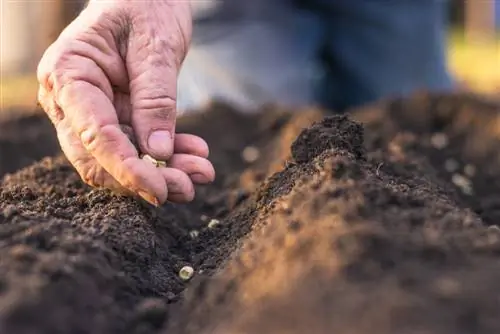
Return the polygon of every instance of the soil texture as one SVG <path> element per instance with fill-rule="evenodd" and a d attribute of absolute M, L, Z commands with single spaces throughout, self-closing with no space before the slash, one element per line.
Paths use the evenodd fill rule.
<path fill-rule="evenodd" d="M 224 104 L 215 102 L 202 112 L 180 118 L 177 130 L 200 135 L 208 141 L 218 178 L 214 184 L 198 188 L 195 200 L 187 205 L 167 204 L 157 209 L 134 199 L 121 197 L 85 186 L 60 152 L 53 129 L 41 114 L 0 123 L 0 174 L 6 174 L 0 184 L 0 333 L 18 334 L 45 333 L 251 334 L 258 333 L 281 334 L 326 333 L 423 334 L 499 333 L 500 227 L 500 104 L 470 94 L 438 95 L 420 94 L 406 99 L 392 99 L 337 115 L 316 109 L 288 110 L 265 105 L 259 113 L 243 114 Z M 180 273 L 186 267 L 194 268 L 193 278 L 182 279 Z"/>

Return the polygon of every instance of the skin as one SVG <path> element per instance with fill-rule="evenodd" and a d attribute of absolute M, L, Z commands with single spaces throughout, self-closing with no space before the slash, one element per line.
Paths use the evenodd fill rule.
<path fill-rule="evenodd" d="M 209 152 L 208 145 L 202 138 L 189 134 L 175 133 L 177 76 L 189 46 L 192 27 L 189 1 L 169 0 L 91 0 L 88 5 L 45 52 L 38 66 L 39 102 L 56 128 L 61 148 L 84 182 L 92 186 L 107 188 L 123 194 L 136 195 L 157 206 L 167 201 L 178 202 L 190 202 L 195 196 L 194 184 L 205 184 L 213 181 L 215 177 L 214 167 L 207 159 Z M 148 154 L 154 158 L 167 162 L 167 168 L 158 168 L 146 160 L 140 158 L 141 153 Z"/>

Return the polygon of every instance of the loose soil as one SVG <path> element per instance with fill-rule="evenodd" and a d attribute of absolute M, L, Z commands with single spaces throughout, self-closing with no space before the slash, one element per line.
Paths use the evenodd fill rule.
<path fill-rule="evenodd" d="M 210 143 L 212 160 L 218 173 L 215 184 L 198 188 L 195 200 L 187 205 L 167 204 L 157 210 L 144 203 L 86 187 L 60 153 L 51 125 L 40 114 L 0 124 L 0 173 L 6 173 L 25 166 L 14 174 L 5 174 L 0 188 L 0 334 L 57 333 L 243 334 L 266 333 L 272 334 L 329 333 L 420 334 L 499 333 L 500 228 L 496 225 L 500 217 L 500 105 L 477 96 L 420 94 L 407 99 L 392 99 L 338 116 L 314 109 L 290 111 L 267 105 L 258 113 L 244 115 L 223 104 L 215 103 L 202 113 L 180 118 L 178 130 L 200 135 Z M 191 266 L 195 271 L 193 279 L 184 282 L 178 274 L 183 266 Z M 43 156 L 54 156 L 34 162 Z"/>

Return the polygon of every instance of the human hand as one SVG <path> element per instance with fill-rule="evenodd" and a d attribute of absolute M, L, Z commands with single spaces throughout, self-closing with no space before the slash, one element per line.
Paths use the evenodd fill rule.
<path fill-rule="evenodd" d="M 205 141 L 197 136 L 186 134 L 175 134 L 177 76 L 189 46 L 191 35 L 191 18 L 189 1 L 157 0 L 91 0 L 85 10 L 65 29 L 54 43 L 47 49 L 40 62 L 37 73 L 39 82 L 39 102 L 55 126 L 62 150 L 85 182 L 91 186 L 108 188 L 123 193 L 136 194 L 156 206 L 166 201 L 181 202 L 191 201 L 194 196 L 194 183 L 203 184 L 213 181 L 215 174 L 212 164 L 207 160 L 208 147 Z M 167 161 L 167 167 L 158 168 L 146 160 L 140 158 L 141 152 L 159 160 Z M 129 138 L 131 134 L 137 141 L 136 147 Z"/>

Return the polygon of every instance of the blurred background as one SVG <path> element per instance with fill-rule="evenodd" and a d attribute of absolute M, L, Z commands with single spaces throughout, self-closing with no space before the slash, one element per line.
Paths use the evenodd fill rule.
<path fill-rule="evenodd" d="M 1 0 L 0 62 L 1 70 L 0 95 L 0 111 L 16 107 L 32 109 L 36 106 L 36 93 L 37 87 L 35 72 L 39 59 L 48 45 L 55 40 L 60 32 L 80 11 L 84 2 L 80 0 L 49 0 L 45 1 L 29 0 Z M 500 97 L 500 0 L 451 0 L 449 9 L 450 19 L 448 38 L 448 58 L 450 70 L 461 82 L 464 88 L 486 94 Z"/>

